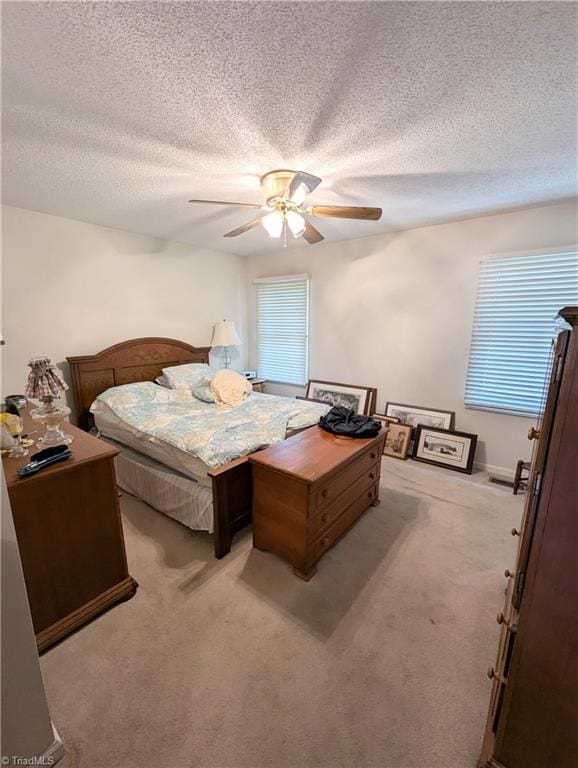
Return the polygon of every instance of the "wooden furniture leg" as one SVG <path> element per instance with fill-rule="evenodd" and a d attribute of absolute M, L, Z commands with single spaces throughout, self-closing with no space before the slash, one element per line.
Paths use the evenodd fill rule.
<path fill-rule="evenodd" d="M 513 485 L 513 494 L 517 495 L 520 490 L 525 490 L 529 474 L 531 464 L 522 460 L 518 460 L 516 467 Z M 527 472 L 528 473 L 524 476 L 523 472 Z"/>
<path fill-rule="evenodd" d="M 305 572 L 301 570 L 296 567 L 292 569 L 294 575 L 303 580 L 307 582 L 311 580 L 313 576 L 318 572 L 316 567 L 311 568 L 310 570 Z"/>
<path fill-rule="evenodd" d="M 242 457 L 209 473 L 212 480 L 214 519 L 214 537 L 215 557 L 219 559 L 230 553 L 233 535 L 251 522 L 252 518 L 252 482 L 251 467 L 247 457 Z"/>

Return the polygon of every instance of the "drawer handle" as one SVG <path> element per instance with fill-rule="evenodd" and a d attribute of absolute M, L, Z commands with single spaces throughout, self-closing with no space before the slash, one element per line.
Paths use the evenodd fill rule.
<path fill-rule="evenodd" d="M 325 499 L 326 498 L 329 496 L 329 489 L 326 488 L 322 490 L 322 495 Z"/>
<path fill-rule="evenodd" d="M 373 495 L 373 491 L 368 491 L 368 494 L 367 495 L 369 499 L 371 499 Z"/>
<path fill-rule="evenodd" d="M 321 543 L 323 546 L 327 546 L 330 542 L 330 538 L 328 537 L 324 537 L 321 539 Z"/>
<path fill-rule="evenodd" d="M 373 459 L 375 459 L 377 455 L 375 452 L 371 452 L 370 454 L 370 458 Z"/>
<path fill-rule="evenodd" d="M 327 522 L 329 518 L 329 517 L 328 513 L 323 513 L 321 516 L 322 523 L 323 522 Z"/>
<path fill-rule="evenodd" d="M 373 480 L 374 478 L 375 480 L 375 474 L 374 472 L 370 472 L 369 474 L 369 478 Z"/>
<path fill-rule="evenodd" d="M 515 528 L 512 528 L 511 531 L 511 535 L 514 536 L 520 536 L 520 531 Z"/>
<path fill-rule="evenodd" d="M 495 670 L 494 667 L 490 666 L 487 671 L 487 675 L 490 680 L 494 679 L 504 683 L 506 682 L 506 678 Z"/>

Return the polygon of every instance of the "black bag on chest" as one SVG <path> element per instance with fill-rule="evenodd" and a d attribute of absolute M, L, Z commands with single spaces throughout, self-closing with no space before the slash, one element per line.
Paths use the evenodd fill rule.
<path fill-rule="evenodd" d="M 354 438 L 370 438 L 378 435 L 381 427 L 380 422 L 363 415 L 359 415 L 352 410 L 341 406 L 335 406 L 325 415 L 319 420 L 319 426 L 326 431 L 341 436 L 346 436 Z"/>

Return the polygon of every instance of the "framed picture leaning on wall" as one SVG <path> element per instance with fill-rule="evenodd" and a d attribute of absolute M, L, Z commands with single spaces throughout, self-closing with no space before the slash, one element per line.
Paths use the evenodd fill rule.
<path fill-rule="evenodd" d="M 420 425 L 416 431 L 412 458 L 418 461 L 445 467 L 465 473 L 471 474 L 472 470 L 477 439 L 475 434 L 433 428 Z"/>
<path fill-rule="evenodd" d="M 436 428 L 447 429 L 452 429 L 454 425 L 455 412 L 391 402 L 387 402 L 385 410 L 385 418 L 395 417 L 400 423 L 409 424 L 414 428 L 420 425 Z"/>
<path fill-rule="evenodd" d="M 405 460 L 407 456 L 411 438 L 412 430 L 412 426 L 393 422 L 389 422 L 386 427 L 386 438 L 383 451 L 383 455 L 389 456 L 400 459 Z"/>
<path fill-rule="evenodd" d="M 333 406 L 343 406 L 354 411 L 358 414 L 370 416 L 375 408 L 376 392 L 375 388 L 311 379 L 307 385 L 306 398 L 329 403 Z"/>

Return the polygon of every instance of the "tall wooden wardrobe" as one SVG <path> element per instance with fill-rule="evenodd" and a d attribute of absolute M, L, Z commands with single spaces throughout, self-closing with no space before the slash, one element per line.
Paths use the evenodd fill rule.
<path fill-rule="evenodd" d="M 505 571 L 508 583 L 504 610 L 497 615 L 500 632 L 497 663 L 487 671 L 493 682 L 487 723 L 478 768 L 577 768 L 578 760 L 578 307 L 566 307 L 559 313 L 573 328 L 559 334 L 554 352 L 548 392 L 544 412 L 535 429 L 531 429 L 528 436 L 536 441 L 521 530 L 513 529 L 512 534 L 521 538 L 515 568 Z"/>

